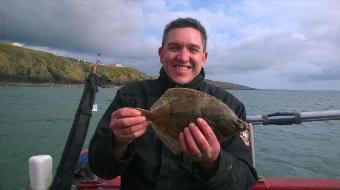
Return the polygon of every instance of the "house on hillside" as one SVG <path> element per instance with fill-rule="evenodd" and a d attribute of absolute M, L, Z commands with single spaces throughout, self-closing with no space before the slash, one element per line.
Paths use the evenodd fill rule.
<path fill-rule="evenodd" d="M 19 47 L 23 47 L 23 44 L 18 42 L 14 42 L 12 43 L 11 44 L 11 45 Z"/>
<path fill-rule="evenodd" d="M 120 64 L 116 64 L 113 66 L 118 67 L 126 67 L 124 65 Z"/>

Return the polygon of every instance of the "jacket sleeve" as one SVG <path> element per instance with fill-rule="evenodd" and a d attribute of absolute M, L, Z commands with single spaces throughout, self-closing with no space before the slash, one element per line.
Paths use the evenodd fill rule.
<path fill-rule="evenodd" d="M 116 96 L 104 114 L 99 123 L 95 132 L 95 133 L 90 142 L 89 151 L 89 164 L 92 171 L 98 176 L 104 179 L 112 179 L 121 174 L 125 169 L 127 167 L 132 156 L 133 149 L 130 145 L 124 160 L 118 160 L 114 158 L 112 144 L 114 136 L 109 126 L 112 112 L 123 106 L 119 94 L 119 90 Z"/>
<path fill-rule="evenodd" d="M 257 175 L 256 171 L 252 165 L 252 158 L 251 147 L 245 144 L 241 137 L 239 135 L 235 135 L 225 140 L 221 145 L 221 150 L 219 160 L 219 166 L 217 171 L 214 175 L 209 178 L 205 180 L 201 178 L 205 185 L 207 189 L 219 189 L 223 190 L 228 189 L 249 189 L 255 183 L 257 179 Z M 241 103 L 235 111 L 239 118 L 244 119 L 246 118 L 244 105 Z"/>

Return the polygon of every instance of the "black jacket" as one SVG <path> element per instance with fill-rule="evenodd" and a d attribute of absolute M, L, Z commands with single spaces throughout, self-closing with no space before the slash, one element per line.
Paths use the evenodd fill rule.
<path fill-rule="evenodd" d="M 245 120 L 246 114 L 244 105 L 232 95 L 224 90 L 208 84 L 204 80 L 204 69 L 191 83 L 184 85 L 177 85 L 169 78 L 162 68 L 158 80 L 150 80 L 134 83 L 126 86 L 117 91 L 116 96 L 103 116 L 91 141 L 89 149 L 89 160 L 91 168 L 100 178 L 111 179 L 119 175 L 121 176 L 121 190 L 147 189 L 174 190 L 207 189 L 247 189 L 257 180 L 256 172 L 252 165 L 251 150 L 242 140 L 238 134 L 229 138 L 221 144 L 221 149 L 218 169 L 215 175 L 207 179 L 204 175 L 202 171 L 191 162 L 184 156 L 177 156 L 171 153 L 169 149 L 165 147 L 156 135 L 151 127 L 139 138 L 129 145 L 128 152 L 125 160 L 116 160 L 113 155 L 112 146 L 113 134 L 109 126 L 111 113 L 116 110 L 123 107 L 137 107 L 148 109 L 153 105 L 168 88 L 177 87 L 185 87 L 194 89 L 208 93 L 218 98 L 227 104 L 241 119 Z"/>

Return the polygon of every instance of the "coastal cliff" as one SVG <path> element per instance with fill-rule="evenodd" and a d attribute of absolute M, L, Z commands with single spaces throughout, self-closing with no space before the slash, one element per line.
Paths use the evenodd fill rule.
<path fill-rule="evenodd" d="M 58 85 L 60 84 L 79 85 L 83 84 L 84 80 L 88 74 L 92 71 L 93 63 L 68 57 L 58 56 L 51 53 L 25 48 L 4 43 L 0 43 L 0 84 L 25 85 L 45 85 L 43 84 L 52 85 L 50 84 Z M 137 81 L 155 78 L 133 68 L 123 66 L 119 64 L 113 65 L 100 65 L 97 69 L 97 74 L 101 83 L 105 86 L 119 86 L 133 81 Z M 246 86 L 225 82 L 214 81 L 208 80 L 208 82 L 225 89 L 253 89 Z"/>

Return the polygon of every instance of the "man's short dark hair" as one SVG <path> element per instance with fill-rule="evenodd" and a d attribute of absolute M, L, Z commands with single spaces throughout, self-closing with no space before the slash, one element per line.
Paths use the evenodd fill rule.
<path fill-rule="evenodd" d="M 162 47 L 164 47 L 167 36 L 170 30 L 178 28 L 182 28 L 189 27 L 193 28 L 199 31 L 201 34 L 203 46 L 203 50 L 205 51 L 207 46 L 207 34 L 205 29 L 201 23 L 196 19 L 192 18 L 178 18 L 172 21 L 168 24 L 166 26 L 163 33 L 162 43 Z"/>

